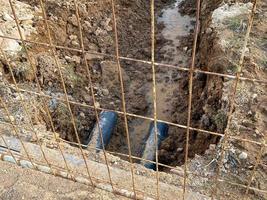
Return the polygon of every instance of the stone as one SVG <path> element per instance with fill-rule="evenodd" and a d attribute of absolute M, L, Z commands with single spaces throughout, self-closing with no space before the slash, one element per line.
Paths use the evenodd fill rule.
<path fill-rule="evenodd" d="M 5 121 L 14 122 L 15 120 L 15 118 L 14 117 L 10 115 L 11 116 L 6 116 L 5 119 Z"/>
<path fill-rule="evenodd" d="M 58 100 L 53 98 L 53 100 L 52 98 L 49 102 L 49 107 L 51 110 L 55 110 L 58 106 Z"/>
<path fill-rule="evenodd" d="M 33 24 L 33 20 L 29 19 L 27 20 L 22 21 L 22 25 L 24 26 L 31 25 Z"/>
<path fill-rule="evenodd" d="M 112 26 L 109 25 L 109 24 L 111 20 L 112 19 L 108 18 L 107 19 L 103 21 L 99 24 L 101 24 L 102 27 L 103 25 L 104 30 L 108 31 L 112 31 Z"/>
<path fill-rule="evenodd" d="M 24 13 L 22 14 L 24 15 L 20 15 L 19 18 L 21 21 L 30 20 L 32 20 L 34 17 L 35 16 L 31 13 L 26 13 L 28 14 Z"/>
<path fill-rule="evenodd" d="M 89 32 L 89 34 L 93 33 L 95 29 L 94 28 L 89 21 L 85 21 L 83 24 L 83 28 L 86 34 L 88 34 Z"/>
<path fill-rule="evenodd" d="M 77 36 L 75 35 L 70 35 L 69 38 L 71 40 L 77 40 Z"/>
<path fill-rule="evenodd" d="M 188 49 L 187 45 L 186 47 L 183 47 L 183 51 L 185 51 L 185 53 Z"/>
<path fill-rule="evenodd" d="M 71 62 L 72 60 L 70 56 L 65 56 L 65 58 L 67 62 Z"/>
<path fill-rule="evenodd" d="M 104 96 L 108 96 L 109 94 L 109 90 L 107 89 L 102 89 L 102 92 Z"/>
<path fill-rule="evenodd" d="M 78 22 L 77 18 L 74 14 L 69 18 L 69 22 L 73 25 L 77 27 L 78 26 Z"/>
<path fill-rule="evenodd" d="M 176 167 L 175 169 L 171 169 L 170 172 L 171 172 L 178 175 L 179 176 L 184 177 L 184 169 L 183 169 L 180 167 Z"/>
<path fill-rule="evenodd" d="M 9 14 L 5 13 L 4 13 L 2 17 L 4 21 L 12 21 L 13 19 Z"/>
<path fill-rule="evenodd" d="M 110 162 L 115 164 L 120 161 L 120 158 L 115 156 L 113 156 L 110 158 Z"/>
<path fill-rule="evenodd" d="M 99 59 L 103 59 L 104 57 L 104 56 L 97 54 L 90 53 L 86 53 L 85 55 L 85 59 L 90 60 Z"/>
<path fill-rule="evenodd" d="M 211 28 L 207 28 L 206 31 L 207 35 L 208 34 L 212 33 L 212 29 Z"/>
<path fill-rule="evenodd" d="M 20 51 L 22 48 L 17 41 L 13 40 L 10 40 L 1 38 L 0 41 L 0 46 L 2 49 L 2 50 L 6 51 L 11 54 L 13 54 Z M 1 31 L 0 29 L 0 35 L 4 35 Z"/>
<path fill-rule="evenodd" d="M 90 95 L 88 94 L 84 95 L 83 96 L 83 97 L 85 101 L 90 102 L 92 99 Z"/>
<path fill-rule="evenodd" d="M 202 114 L 201 121 L 202 125 L 205 127 L 209 127 L 210 125 L 210 121 L 209 117 L 205 114 L 203 116 Z"/>
<path fill-rule="evenodd" d="M 98 102 L 95 103 L 96 108 L 100 108 L 100 103 Z"/>
<path fill-rule="evenodd" d="M 73 41 L 70 43 L 74 46 L 79 46 L 79 42 L 75 41 Z"/>
<path fill-rule="evenodd" d="M 73 56 L 72 59 L 76 64 L 80 64 L 81 60 L 82 59 L 78 56 Z"/>
<path fill-rule="evenodd" d="M 249 55 L 250 51 L 250 50 L 247 46 L 245 49 L 245 55 Z M 242 52 L 242 51 L 243 50 L 239 51 Z"/>
<path fill-rule="evenodd" d="M 216 149 L 216 145 L 215 144 L 211 144 L 209 147 L 210 150 L 215 150 Z"/>
<path fill-rule="evenodd" d="M 241 152 L 238 157 L 239 157 L 240 160 L 244 160 L 247 159 L 248 156 L 246 152 Z"/>
<path fill-rule="evenodd" d="M 107 34 L 107 31 L 102 29 L 101 29 L 99 26 L 95 32 L 95 34 L 96 36 L 103 35 Z"/>
<path fill-rule="evenodd" d="M 258 96 L 255 92 L 252 96 L 252 98 L 253 102 L 257 102 L 258 100 Z"/>
<path fill-rule="evenodd" d="M 187 51 L 188 55 L 191 55 L 192 53 L 192 49 L 190 49 Z"/>
<path fill-rule="evenodd" d="M 82 112 L 81 111 L 80 116 L 83 118 L 85 118 L 85 114 Z"/>

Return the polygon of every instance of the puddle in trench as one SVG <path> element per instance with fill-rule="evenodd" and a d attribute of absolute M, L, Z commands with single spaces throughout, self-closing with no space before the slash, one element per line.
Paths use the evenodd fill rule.
<path fill-rule="evenodd" d="M 188 54 L 182 50 L 177 48 L 180 44 L 180 37 L 188 35 L 191 29 L 193 28 L 191 24 L 192 18 L 188 16 L 182 16 L 179 12 L 178 6 L 182 0 L 177 0 L 173 5 L 169 6 L 162 10 L 162 15 L 157 19 L 158 25 L 163 22 L 164 27 L 161 31 L 162 36 L 167 41 L 158 53 L 162 54 L 164 58 L 157 62 L 182 66 L 186 67 L 188 63 Z M 172 116 L 171 112 L 172 106 L 172 99 L 173 93 L 178 86 L 179 71 L 163 66 L 156 75 L 157 107 L 157 118 L 163 120 L 172 121 Z M 132 153 L 136 156 L 142 156 L 142 154 L 146 139 L 148 137 L 148 133 L 149 125 L 151 121 L 142 119 L 134 118 L 129 124 L 129 128 L 131 144 Z M 151 117 L 153 117 L 153 103 L 152 82 L 147 83 L 147 87 L 146 98 L 149 103 L 148 114 Z"/>

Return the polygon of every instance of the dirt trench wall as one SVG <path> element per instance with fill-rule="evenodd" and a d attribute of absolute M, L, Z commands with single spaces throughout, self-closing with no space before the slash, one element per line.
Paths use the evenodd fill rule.
<path fill-rule="evenodd" d="M 216 76 L 208 76 L 200 73 L 198 74 L 194 74 L 193 83 L 192 108 L 191 121 L 191 127 L 223 133 L 226 126 L 226 112 L 222 108 L 221 100 L 223 91 L 223 78 Z M 222 1 L 220 0 L 203 0 L 201 3 L 201 14 L 200 23 L 201 25 L 198 39 L 196 61 L 196 68 L 199 68 L 203 70 L 223 73 L 224 65 L 228 63 L 221 55 L 222 52 L 217 43 L 216 33 L 210 28 L 212 12 L 219 6 Z M 184 162 L 186 134 L 186 130 L 182 129 L 173 129 L 171 126 L 171 135 L 162 145 L 160 152 L 160 160 L 161 162 L 173 165 L 180 165 Z M 188 97 L 188 74 L 184 73 L 186 78 L 182 80 L 175 96 L 177 102 L 174 106 L 175 111 L 173 116 L 175 121 L 180 124 L 186 125 L 187 121 Z M 218 137 L 195 131 L 191 131 L 189 139 L 189 157 L 193 157 L 197 154 L 204 154 L 209 145 L 218 141 Z M 195 15 L 195 6 L 196 2 L 191 0 L 192 1 L 185 1 L 180 5 L 182 13 L 191 15 Z M 187 40 L 192 46 L 192 40 L 188 39 Z"/>

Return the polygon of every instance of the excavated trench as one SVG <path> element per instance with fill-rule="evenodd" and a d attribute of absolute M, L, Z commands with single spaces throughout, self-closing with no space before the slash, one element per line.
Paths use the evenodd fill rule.
<path fill-rule="evenodd" d="M 188 7 L 194 6 L 194 1 L 186 4 L 182 4 L 183 0 L 177 0 L 168 3 L 160 7 L 161 11 L 156 13 L 158 14 L 157 20 L 156 51 L 156 61 L 160 63 L 168 64 L 188 68 L 191 63 L 191 49 L 193 41 L 193 36 L 195 20 L 191 10 L 187 12 L 190 16 L 185 14 Z M 157 103 L 157 118 L 166 121 L 183 125 L 186 125 L 188 104 L 188 73 L 177 70 L 170 67 L 160 66 L 156 66 L 156 81 Z M 208 78 L 204 75 L 195 74 L 194 78 L 191 126 L 197 128 L 202 128 L 206 130 L 217 131 L 218 129 L 216 122 L 209 120 L 209 125 L 206 118 L 210 119 L 213 116 L 208 116 L 203 109 L 207 103 L 211 109 L 220 109 L 220 99 L 221 91 L 216 90 L 211 92 L 207 90 L 207 84 L 213 84 L 213 80 L 209 82 Z M 161 145 L 159 152 L 159 162 L 175 166 L 184 164 L 185 145 L 186 137 L 185 138 L 186 131 L 175 126 L 169 126 L 169 136 Z M 149 128 L 151 121 L 138 118 L 128 117 L 128 121 L 132 155 L 142 157 L 147 140 L 149 136 Z M 145 81 L 135 81 L 133 78 L 128 90 L 137 90 L 139 95 L 143 95 L 144 103 L 148 106 L 143 107 L 136 113 L 153 118 L 154 107 L 153 106 L 153 86 L 151 80 L 152 71 L 151 66 L 147 66 L 143 71 L 138 72 L 138 68 L 136 68 L 137 74 L 144 73 L 150 78 Z M 189 156 L 193 157 L 197 154 L 204 154 L 209 145 L 218 141 L 217 137 L 206 135 L 200 132 L 192 131 L 189 138 Z M 117 129 L 111 140 L 108 150 L 126 154 L 129 154 L 126 138 L 125 129 L 123 120 L 121 120 Z M 211 94 L 211 102 L 207 102 L 206 99 Z M 133 71 L 129 71 L 125 68 L 126 74 Z M 130 97 L 128 102 L 135 99 Z M 222 80 L 218 80 L 219 87 Z M 216 111 L 211 114 L 217 115 Z M 223 131 L 223 127 L 218 131 Z M 140 162 L 138 159 L 134 161 Z M 181 14 L 181 9 L 184 14 Z M 198 60 L 199 63 L 204 63 L 202 62 Z"/>
<path fill-rule="evenodd" d="M 112 30 L 112 15 L 110 11 L 110 1 L 92 4 L 81 0 L 80 14 L 84 35 L 84 47 L 91 52 L 102 53 L 102 55 L 86 54 L 85 58 L 88 62 L 92 75 L 93 87 L 98 106 L 102 108 L 122 111 L 121 91 L 116 63 L 114 59 L 106 54 L 114 54 L 114 34 Z M 194 5 L 194 1 L 190 1 L 185 4 L 182 0 L 169 1 L 157 0 L 156 5 L 156 62 L 183 67 L 190 67 L 193 40 L 194 18 L 194 12 L 185 12 Z M 119 48 L 121 56 L 150 61 L 151 50 L 149 3 L 141 1 L 118 0 L 116 5 L 118 25 Z M 158 119 L 185 125 L 187 120 L 188 96 L 188 73 L 162 65 L 156 67 L 157 115 Z M 49 95 L 56 98 L 47 101 L 56 130 L 64 140 L 77 142 L 66 103 L 58 101 L 57 98 L 64 98 L 62 87 L 53 57 L 46 47 L 31 46 L 31 51 L 36 61 L 37 74 L 43 90 Z M 125 97 L 127 112 L 153 118 L 152 69 L 150 64 L 127 60 L 121 60 L 125 92 Z M 92 105 L 93 103 L 89 88 L 88 79 L 81 53 L 66 49 L 56 50 L 63 69 L 63 74 L 70 101 Z M 51 0 L 46 2 L 46 8 L 54 41 L 58 45 L 74 48 L 79 48 L 78 26 L 73 5 L 68 1 L 64 2 Z M 207 103 L 215 110 L 220 107 L 219 101 L 221 96 L 220 88 L 214 92 L 209 90 L 210 79 L 206 76 L 194 74 L 194 78 L 191 127 L 202 128 L 214 131 L 218 129 L 213 122 L 205 123 L 207 117 L 203 108 Z M 159 162 L 175 166 L 183 164 L 185 150 L 186 130 L 173 126 L 169 126 L 169 136 L 162 144 L 159 150 Z M 128 122 L 132 154 L 141 158 L 148 136 L 149 125 L 152 121 L 128 116 Z M 83 143 L 87 139 L 96 121 L 94 109 L 72 104 L 71 108 L 74 115 L 80 139 Z M 128 154 L 128 150 L 123 115 L 119 114 L 117 126 L 114 131 L 107 149 L 111 151 Z M 189 156 L 193 158 L 195 154 L 204 154 L 210 143 L 216 143 L 217 137 L 204 135 L 198 132 L 190 132 Z M 32 35 L 30 39 L 46 41 L 46 30 L 41 20 L 35 20 L 34 25 L 37 29 L 38 34 Z M 34 80 L 33 75 L 25 72 L 25 66 L 16 78 L 22 86 L 30 81 Z M 47 124 L 48 130 L 52 130 L 47 115 L 41 113 L 43 121 Z M 18 65 L 25 62 L 25 58 L 12 61 Z M 34 1 L 24 0 L 33 7 L 39 4 Z M 207 102 L 208 97 L 212 95 L 212 100 Z M 205 61 L 197 60 L 199 65 Z"/>
<path fill-rule="evenodd" d="M 194 18 L 187 15 L 181 15 L 179 11 L 179 4 L 183 1 L 177 0 L 164 6 L 162 10 L 160 11 L 156 20 L 157 24 L 157 36 L 159 44 L 157 44 L 157 62 L 171 65 L 175 65 L 183 67 L 188 67 L 190 60 L 190 52 L 188 53 L 189 48 L 179 48 L 182 39 L 186 37 L 190 37 L 190 33 L 193 29 Z M 176 101 L 175 94 L 180 83 L 179 80 L 183 79 L 181 72 L 170 67 L 161 66 L 163 67 L 157 67 L 156 77 L 157 109 L 157 119 L 170 122 L 174 122 L 173 118 L 175 101 Z M 134 118 L 129 121 L 129 131 L 131 146 L 131 151 L 134 156 L 142 157 L 142 156 L 146 142 L 149 136 L 149 128 L 152 121 L 138 118 Z M 153 118 L 154 107 L 153 102 L 153 86 L 151 80 L 143 83 L 142 87 L 144 92 L 143 94 L 147 105 L 146 111 L 143 115 Z M 127 154 L 128 152 L 127 144 L 113 146 L 112 142 L 118 138 L 114 137 L 108 149 L 120 152 Z M 152 69 L 146 73 L 152 74 Z M 133 88 L 136 87 L 133 83 Z M 170 131 L 174 131 L 171 128 Z"/>

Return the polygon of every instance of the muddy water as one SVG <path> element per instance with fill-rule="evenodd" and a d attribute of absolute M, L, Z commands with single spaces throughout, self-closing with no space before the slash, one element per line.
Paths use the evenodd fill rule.
<path fill-rule="evenodd" d="M 157 18 L 158 25 L 163 24 L 164 28 L 160 32 L 162 38 L 168 41 L 160 49 L 160 51 L 156 53 L 161 55 L 159 60 L 157 62 L 170 64 L 177 65 L 185 67 L 188 65 L 189 56 L 187 52 L 178 48 L 180 44 L 180 40 L 182 36 L 186 36 L 193 27 L 191 25 L 192 18 L 188 16 L 182 16 L 179 12 L 178 6 L 182 0 L 176 0 L 176 2 L 162 10 L 161 15 Z M 163 120 L 172 121 L 172 115 L 171 113 L 173 104 L 172 99 L 173 93 L 178 86 L 179 72 L 170 68 L 162 67 L 157 71 L 156 78 L 157 104 L 157 118 Z M 141 119 L 135 119 L 130 122 L 129 126 L 132 149 L 133 154 L 137 156 L 141 156 L 145 143 L 146 139 L 148 136 L 148 132 L 150 121 Z M 147 83 L 147 88 L 146 99 L 149 104 L 148 115 L 153 118 L 153 102 L 152 83 Z"/>

